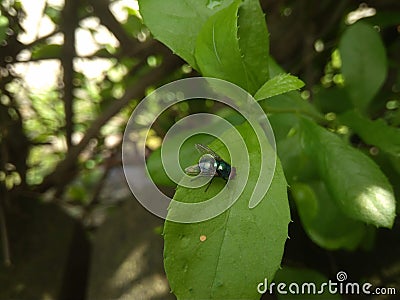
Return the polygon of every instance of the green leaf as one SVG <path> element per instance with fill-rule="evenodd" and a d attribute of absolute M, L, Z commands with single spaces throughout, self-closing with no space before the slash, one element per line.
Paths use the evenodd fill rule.
<path fill-rule="evenodd" d="M 305 181 L 318 178 L 316 167 L 314 162 L 305 152 L 301 144 L 300 118 L 295 113 L 281 113 L 277 114 L 271 114 L 269 117 L 269 121 L 274 132 L 278 155 L 281 161 L 285 175 L 289 185 L 299 180 Z M 268 101 L 271 101 L 276 98 L 282 98 L 287 96 L 288 94 L 275 97 Z M 277 105 L 284 101 L 276 101 Z M 301 102 L 306 102 L 302 99 L 300 99 Z"/>
<path fill-rule="evenodd" d="M 248 204 L 259 175 L 259 168 L 261 160 L 258 141 L 251 127 L 246 123 L 236 128 L 245 141 L 249 153 L 250 165 L 250 173 L 245 189 L 238 199 L 227 211 L 212 219 L 198 223 L 190 224 L 175 223 L 170 221 L 165 221 L 164 236 L 165 240 L 164 259 L 167 276 L 172 290 L 179 299 L 260 299 L 256 288 L 258 283 L 267 278 L 271 280 L 279 267 L 282 257 L 287 234 L 288 224 L 290 218 L 287 198 L 286 183 L 279 161 L 270 187 L 263 199 L 255 208 L 249 209 Z M 204 187 L 196 189 L 178 188 L 174 199 L 183 202 L 201 202 L 206 200 L 217 193 L 225 183 L 217 177 L 211 185 L 208 191 L 204 193 Z M 209 146 L 218 152 L 223 159 L 228 159 L 227 152 L 220 141 L 216 141 Z M 241 175 L 243 160 L 236 165 L 238 180 Z M 224 134 L 225 140 L 232 136 L 232 130 Z M 170 206 L 169 215 L 174 210 L 174 206 Z M 236 183 L 232 179 L 232 190 Z M 207 240 L 200 240 L 201 236 Z"/>
<path fill-rule="evenodd" d="M 400 129 L 398 128 L 391 127 L 382 119 L 378 119 L 374 121 L 371 120 L 354 111 L 349 111 L 338 117 L 340 118 L 338 119 L 343 123 L 348 126 L 356 133 L 361 137 L 363 141 L 370 145 L 373 145 L 390 154 L 396 157 L 400 157 Z"/>
<path fill-rule="evenodd" d="M 196 43 L 195 56 L 197 64 L 203 76 L 213 77 L 229 81 L 243 88 L 248 91 L 252 89 L 252 84 L 247 77 L 246 71 L 243 64 L 239 47 L 239 43 L 237 35 L 237 21 L 238 9 L 241 1 L 234 1 L 231 5 L 224 9 L 219 11 L 209 18 L 203 27 L 199 35 Z"/>
<path fill-rule="evenodd" d="M 112 55 L 108 49 L 106 48 L 108 47 L 102 47 L 98 49 L 93 55 L 94 56 L 108 58 L 110 58 Z"/>
<path fill-rule="evenodd" d="M 268 67 L 269 49 L 268 33 L 263 13 L 258 0 L 247 0 L 243 2 L 238 0 L 215 1 L 207 0 L 189 0 L 181 2 L 167 0 L 162 2 L 154 0 L 139 0 L 140 10 L 146 25 L 155 37 L 188 62 L 191 66 L 200 71 L 202 75 L 224 79 L 239 85 L 253 95 L 268 78 Z"/>
<path fill-rule="evenodd" d="M 310 292 L 301 294 L 301 285 L 304 283 L 311 284 L 315 284 L 316 288 L 316 292 L 320 290 L 321 285 L 328 282 L 327 278 L 318 272 L 313 270 L 301 268 L 294 268 L 285 266 L 275 274 L 276 276 L 274 281 L 276 285 L 274 290 L 276 291 L 276 286 L 280 283 L 286 283 L 286 288 L 287 294 L 277 293 L 277 299 L 282 300 L 310 300 L 308 299 L 315 300 L 319 299 L 324 300 L 338 300 L 342 297 L 338 294 L 330 294 L 328 288 L 324 288 L 324 293 L 320 294 Z M 288 285 L 295 283 L 300 287 L 299 293 L 297 294 L 290 293 L 288 289 Z M 307 288 L 305 285 L 306 290 L 307 292 Z"/>
<path fill-rule="evenodd" d="M 238 29 L 239 45 L 245 70 L 249 81 L 253 83 L 254 88 L 250 88 L 248 92 L 253 95 L 269 78 L 269 36 L 264 14 L 260 6 L 259 0 L 245 0 L 239 9 Z"/>
<path fill-rule="evenodd" d="M 6 37 L 6 32 L 8 28 L 9 23 L 7 17 L 0 15 L 0 42 L 2 42 Z"/>
<path fill-rule="evenodd" d="M 128 17 L 125 23 L 122 24 L 123 27 L 126 32 L 130 35 L 134 37 L 138 37 L 137 36 L 145 27 L 142 22 L 142 21 L 139 17 L 134 14 L 128 14 Z"/>
<path fill-rule="evenodd" d="M 36 48 L 32 51 L 32 55 L 31 58 L 35 60 L 46 59 L 56 59 L 60 57 L 61 53 L 62 45 L 56 44 L 47 44 Z"/>
<path fill-rule="evenodd" d="M 302 119 L 302 144 L 309 156 L 315 159 L 320 176 L 324 181 L 331 195 L 343 212 L 352 218 L 358 220 L 381 227 L 386 227 L 391 228 L 393 224 L 395 216 L 395 200 L 393 194 L 392 188 L 385 176 L 376 164 L 368 157 L 361 152 L 353 148 L 337 136 L 312 122 L 306 119 Z"/>
<path fill-rule="evenodd" d="M 338 114 L 351 109 L 353 105 L 346 90 L 342 87 L 334 86 L 336 87 L 325 88 L 321 88 L 316 91 L 313 95 L 313 104 L 318 110 L 323 112 L 328 113 L 332 112 Z"/>
<path fill-rule="evenodd" d="M 59 24 L 60 21 L 61 11 L 55 7 L 50 5 L 47 2 L 44 11 L 44 13 L 50 18 L 53 23 L 58 24 Z"/>
<path fill-rule="evenodd" d="M 197 38 L 201 29 L 209 17 L 220 10 L 231 4 L 234 1 L 213 1 L 212 5 L 207 5 L 212 1 L 206 0 L 188 0 L 184 1 L 168 0 L 158 1 L 160 0 L 139 0 L 140 13 L 143 17 L 144 22 L 156 39 L 167 45 L 170 49 L 189 63 L 193 68 L 198 69 L 194 56 L 194 52 Z"/>
<path fill-rule="evenodd" d="M 304 86 L 304 82 L 299 79 L 295 76 L 288 74 L 279 74 L 266 82 L 256 93 L 254 97 L 257 100 L 261 100 L 269 98 L 278 95 L 286 93 L 290 91 L 297 90 Z"/>
<path fill-rule="evenodd" d="M 310 238 L 318 245 L 326 249 L 333 250 L 341 249 L 354 250 L 360 243 L 365 235 L 365 224 L 347 217 L 340 209 L 331 197 L 323 182 L 315 182 L 311 184 L 295 183 L 291 185 L 291 190 L 303 227 Z"/>
<path fill-rule="evenodd" d="M 378 33 L 373 27 L 362 22 L 357 22 L 346 30 L 342 36 L 339 47 L 342 63 L 342 71 L 345 82 L 345 86 L 349 94 L 354 105 L 362 111 L 366 109 L 384 82 L 387 74 L 387 61 L 385 52 L 385 48 Z"/>

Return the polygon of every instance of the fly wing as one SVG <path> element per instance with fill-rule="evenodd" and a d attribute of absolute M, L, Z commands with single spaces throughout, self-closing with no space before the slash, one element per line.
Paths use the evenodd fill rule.
<path fill-rule="evenodd" d="M 201 153 L 204 154 L 209 154 L 213 156 L 216 160 L 222 160 L 218 154 L 217 154 L 212 150 L 206 146 L 202 144 L 195 144 L 196 149 Z"/>
<path fill-rule="evenodd" d="M 189 175 L 196 175 L 200 174 L 201 170 L 199 166 L 200 165 L 193 165 L 191 166 L 190 166 L 186 168 L 185 169 L 185 173 Z"/>
<path fill-rule="evenodd" d="M 186 168 L 185 169 L 185 173 L 188 175 L 197 176 L 197 175 L 209 177 L 215 176 L 215 170 L 200 170 L 202 169 L 198 166 L 200 165 L 193 165 Z"/>

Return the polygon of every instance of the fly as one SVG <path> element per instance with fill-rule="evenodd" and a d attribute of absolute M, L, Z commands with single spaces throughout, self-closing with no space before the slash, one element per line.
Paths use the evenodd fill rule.
<path fill-rule="evenodd" d="M 185 172 L 189 175 L 198 175 L 203 176 L 212 177 L 205 191 L 207 191 L 212 182 L 215 177 L 219 177 L 223 178 L 226 182 L 230 179 L 233 179 L 236 175 L 236 168 L 232 167 L 226 162 L 217 154 L 212 150 L 206 146 L 201 144 L 195 144 L 196 149 L 203 154 L 200 159 L 197 165 L 190 166 L 185 169 Z"/>

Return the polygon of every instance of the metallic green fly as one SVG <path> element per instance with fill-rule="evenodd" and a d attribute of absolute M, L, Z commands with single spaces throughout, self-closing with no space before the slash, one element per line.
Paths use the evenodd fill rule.
<path fill-rule="evenodd" d="M 233 179 L 236 175 L 236 171 L 235 167 L 232 167 L 226 162 L 217 154 L 212 150 L 206 146 L 201 144 L 195 144 L 195 146 L 199 152 L 203 154 L 200 159 L 198 164 L 190 166 L 185 169 L 186 174 L 191 175 L 198 175 L 202 176 L 213 177 L 210 181 L 205 191 L 207 191 L 212 182 L 215 177 L 219 177 L 223 178 L 226 182 L 230 179 Z"/>

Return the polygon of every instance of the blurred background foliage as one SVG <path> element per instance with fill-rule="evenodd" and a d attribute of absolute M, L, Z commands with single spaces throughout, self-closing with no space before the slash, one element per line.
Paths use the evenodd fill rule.
<path fill-rule="evenodd" d="M 133 0 L 37 1 L 3 0 L 0 4 L 0 234 L 1 238 L 0 299 L 105 299 L 125 296 L 134 299 L 171 299 L 162 266 L 162 240 L 160 234 L 161 220 L 151 215 L 132 199 L 121 170 L 121 145 L 124 128 L 132 111 L 142 98 L 159 86 L 173 80 L 200 75 L 162 44 L 153 39 L 149 31 L 142 23 L 137 3 Z M 400 4 L 397 0 L 377 1 L 264 1 L 260 3 L 266 15 L 270 36 L 271 54 L 284 69 L 302 79 L 307 84 L 300 96 L 315 105 L 327 120 L 335 119 L 336 115 L 348 109 L 344 94 L 339 41 L 347 25 L 361 18 L 376 27 L 382 39 L 388 60 L 388 76 L 367 110 L 372 119 L 381 118 L 395 128 L 400 126 Z M 400 275 L 398 221 L 392 231 L 382 230 L 363 244 L 365 249 L 329 251 L 319 247 L 308 238 L 298 217 L 308 212 L 293 209 L 293 220 L 284 260 L 285 264 L 317 270 L 328 277 L 343 268 L 356 279 L 368 279 L 381 286 L 395 285 L 399 289 Z M 172 107 L 157 119 L 147 144 L 148 154 L 156 150 L 169 127 L 177 120 L 191 113 L 203 111 L 224 114 L 222 106 L 207 101 L 193 101 Z M 345 133 L 352 144 L 377 161 L 391 182 L 399 200 L 400 164 L 398 157 L 384 155 L 373 146 L 376 140 L 368 141 L 369 133 L 361 130 Z M 296 173 L 303 166 L 304 178 L 313 173 L 312 164 L 291 158 L 290 152 L 297 144 L 282 145 L 287 151 L 287 158 L 282 158 L 286 176 Z M 294 201 L 302 201 L 305 193 L 311 198 L 324 193 L 325 186 L 316 180 L 311 186 L 293 185 Z M 287 135 L 285 124 L 292 116 L 288 115 L 278 120 L 274 128 L 278 141 Z M 174 187 L 160 175 L 163 191 L 172 196 Z M 356 116 L 343 116 L 343 122 L 353 127 Z M 346 231 L 346 226 L 340 226 L 341 233 Z M 350 239 L 360 238 L 356 233 Z"/>

